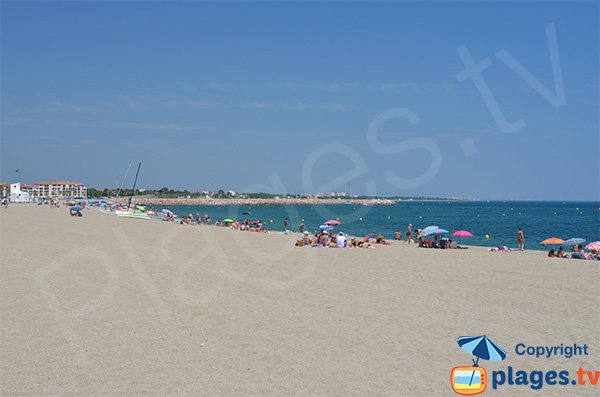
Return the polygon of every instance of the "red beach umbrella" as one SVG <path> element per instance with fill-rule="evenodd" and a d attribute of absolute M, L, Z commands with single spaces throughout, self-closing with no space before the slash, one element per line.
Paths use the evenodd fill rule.
<path fill-rule="evenodd" d="M 323 225 L 332 226 L 337 226 L 341 225 L 341 222 L 336 220 L 329 220 L 325 222 L 324 221 Z"/>

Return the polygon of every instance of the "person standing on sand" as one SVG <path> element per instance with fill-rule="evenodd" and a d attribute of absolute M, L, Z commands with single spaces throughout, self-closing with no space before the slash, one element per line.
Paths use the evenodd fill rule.
<path fill-rule="evenodd" d="M 409 243 L 411 243 L 412 225 L 413 224 L 409 224 L 407 227 L 406 234 L 406 239 L 405 243 L 411 244 Z"/>
<path fill-rule="evenodd" d="M 287 231 L 288 229 L 288 218 L 286 217 L 283 222 L 284 231 Z"/>
<path fill-rule="evenodd" d="M 524 247 L 525 241 L 524 234 L 522 228 L 519 227 L 518 229 L 516 238 L 518 246 L 518 250 L 523 251 L 524 251 Z"/>
<path fill-rule="evenodd" d="M 299 229 L 300 233 L 303 233 L 304 231 L 304 224 L 302 223 L 300 223 Z"/>
<path fill-rule="evenodd" d="M 394 236 L 395 240 L 400 240 L 401 234 L 398 230 L 396 230 Z"/>

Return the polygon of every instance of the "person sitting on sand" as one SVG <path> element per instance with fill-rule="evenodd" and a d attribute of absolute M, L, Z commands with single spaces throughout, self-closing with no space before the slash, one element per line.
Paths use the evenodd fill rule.
<path fill-rule="evenodd" d="M 369 243 L 369 236 L 368 234 L 364 236 L 363 241 L 365 243 Z"/>
<path fill-rule="evenodd" d="M 559 258 L 564 258 L 565 256 L 565 254 L 562 245 L 556 253 L 555 256 Z"/>
<path fill-rule="evenodd" d="M 554 257 L 556 256 L 555 251 L 556 250 L 552 249 L 548 252 L 548 257 Z"/>
<path fill-rule="evenodd" d="M 339 248 L 337 244 L 337 241 L 336 236 L 332 236 L 328 246 L 330 248 Z"/>
<path fill-rule="evenodd" d="M 356 248 L 357 246 L 358 248 L 358 243 L 355 237 L 352 237 L 350 243 L 350 247 Z"/>
<path fill-rule="evenodd" d="M 310 244 L 313 248 L 314 247 L 318 246 L 318 239 L 316 235 L 313 235 L 310 239 Z"/>
<path fill-rule="evenodd" d="M 379 232 L 376 238 L 376 243 L 380 244 L 385 242 L 384 237 L 381 232 Z"/>
<path fill-rule="evenodd" d="M 439 247 L 440 249 L 444 249 L 449 248 L 447 245 L 447 240 L 443 237 L 442 237 L 439 242 Z"/>
<path fill-rule="evenodd" d="M 340 248 L 346 248 L 347 244 L 347 238 L 342 234 L 344 233 L 340 232 L 336 239 L 337 245 Z"/>
<path fill-rule="evenodd" d="M 311 241 L 311 239 L 309 235 L 308 231 L 304 231 L 303 234 L 303 241 L 305 245 L 309 245 Z"/>
<path fill-rule="evenodd" d="M 328 244 L 328 234 L 326 231 L 322 233 L 320 237 L 319 242 L 321 246 L 326 247 Z"/>
<path fill-rule="evenodd" d="M 571 258 L 577 259 L 594 260 L 594 258 L 593 254 L 585 252 L 581 244 L 577 244 L 576 247 L 576 252 L 572 254 Z"/>

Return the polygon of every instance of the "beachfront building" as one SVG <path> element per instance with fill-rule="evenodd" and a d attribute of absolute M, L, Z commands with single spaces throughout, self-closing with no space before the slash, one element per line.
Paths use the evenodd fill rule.
<path fill-rule="evenodd" d="M 87 198 L 87 187 L 83 184 L 78 182 L 58 181 L 52 181 L 46 182 L 40 182 L 34 185 L 31 190 L 31 194 L 33 198 L 58 197 L 81 198 Z"/>
<path fill-rule="evenodd" d="M 14 183 L 10 185 L 10 201 L 13 203 L 20 203 L 29 202 L 30 200 L 30 194 L 21 190 L 21 183 Z"/>

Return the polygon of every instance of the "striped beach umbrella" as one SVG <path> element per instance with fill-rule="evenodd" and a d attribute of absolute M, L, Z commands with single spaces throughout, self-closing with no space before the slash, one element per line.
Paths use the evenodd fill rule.
<path fill-rule="evenodd" d="M 435 231 L 439 229 L 439 226 L 428 226 L 421 231 L 421 236 L 423 236 L 424 237 L 435 233 Z"/>
<path fill-rule="evenodd" d="M 584 248 L 587 250 L 596 250 L 596 251 L 600 250 L 600 241 L 597 241 L 590 243 Z"/>
<path fill-rule="evenodd" d="M 563 243 L 563 244 L 567 246 L 573 246 L 579 244 L 583 244 L 587 241 L 585 239 L 581 238 L 571 238 L 567 240 Z"/>

